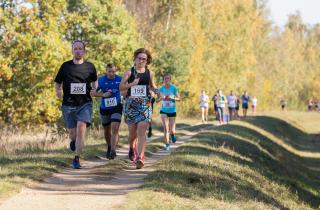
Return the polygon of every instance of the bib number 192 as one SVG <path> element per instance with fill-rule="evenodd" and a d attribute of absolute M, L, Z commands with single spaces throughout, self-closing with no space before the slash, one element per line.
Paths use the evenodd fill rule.
<path fill-rule="evenodd" d="M 138 97 L 147 96 L 146 91 L 146 86 L 144 85 L 136 85 L 132 87 L 131 88 L 131 96 L 136 96 Z"/>

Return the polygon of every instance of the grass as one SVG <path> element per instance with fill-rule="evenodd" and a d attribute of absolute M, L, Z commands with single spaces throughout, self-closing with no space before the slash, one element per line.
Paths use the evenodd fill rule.
<path fill-rule="evenodd" d="M 21 188 L 42 180 L 53 173 L 61 171 L 65 167 L 71 167 L 73 153 L 68 149 L 69 141 L 65 132 L 59 131 L 55 128 L 40 127 L 35 131 L 18 132 L 7 129 L 1 131 L 0 156 L 0 201 L 21 190 Z M 82 158 L 87 159 L 92 159 L 96 156 L 105 156 L 106 146 L 103 136 L 103 131 L 101 127 L 94 129 L 89 129 L 88 131 Z M 95 173 L 100 173 L 104 176 L 108 177 L 116 169 L 125 167 L 129 164 L 124 160 L 119 160 L 100 168 L 94 169 Z M 127 129 L 125 123 L 121 123 L 120 139 L 119 143 L 120 147 L 127 144 Z M 148 149 L 154 152 L 163 146 L 161 137 L 149 144 Z M 159 132 L 162 128 L 160 120 L 156 117 L 153 127 L 155 132 Z M 178 121 L 178 127 L 190 125 L 195 121 L 186 119 L 182 123 Z"/>
<path fill-rule="evenodd" d="M 235 121 L 228 125 L 217 127 L 198 134 L 189 142 L 180 147 L 170 156 L 160 161 L 156 166 L 156 170 L 148 175 L 145 183 L 139 191 L 129 193 L 128 199 L 125 205 L 125 209 L 316 209 L 320 208 L 320 128 L 316 126 L 308 126 L 320 121 L 320 113 L 276 112 L 269 115 L 250 117 L 243 121 Z"/>

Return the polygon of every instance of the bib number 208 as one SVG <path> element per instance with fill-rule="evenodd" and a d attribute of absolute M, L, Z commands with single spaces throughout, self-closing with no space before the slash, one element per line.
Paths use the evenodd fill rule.
<path fill-rule="evenodd" d="M 86 94 L 86 83 L 71 83 L 71 92 L 69 93 L 74 94 Z"/>

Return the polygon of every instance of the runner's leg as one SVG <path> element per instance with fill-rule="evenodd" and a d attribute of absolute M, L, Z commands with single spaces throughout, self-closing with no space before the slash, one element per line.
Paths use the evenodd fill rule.
<path fill-rule="evenodd" d="M 204 109 L 206 108 L 202 107 L 201 106 L 201 110 L 202 122 L 204 122 Z"/>
<path fill-rule="evenodd" d="M 207 123 L 208 119 L 208 107 L 206 107 L 205 110 L 205 120 Z"/>
<path fill-rule="evenodd" d="M 111 128 L 110 123 L 109 125 L 103 126 L 104 130 L 104 137 L 106 142 L 107 150 L 109 146 L 110 148 L 111 146 Z"/>
<path fill-rule="evenodd" d="M 144 121 L 137 123 L 137 129 L 138 143 L 137 141 L 138 147 L 138 156 L 143 159 L 144 157 L 145 148 L 146 144 L 146 131 L 148 126 L 148 122 L 142 122 Z"/>
<path fill-rule="evenodd" d="M 169 122 L 168 118 L 166 114 L 161 114 L 161 118 L 163 127 L 164 137 L 164 142 L 165 144 L 169 144 Z"/>
<path fill-rule="evenodd" d="M 120 123 L 118 122 L 112 122 L 111 125 L 111 149 L 114 150 L 115 150 L 119 140 L 119 131 Z"/>
<path fill-rule="evenodd" d="M 171 135 L 175 135 L 176 130 L 176 126 L 175 117 L 169 117 L 169 127 L 170 133 Z"/>
<path fill-rule="evenodd" d="M 84 144 L 86 130 L 87 124 L 86 122 L 78 121 L 77 123 L 76 134 L 77 132 L 76 137 L 76 148 L 75 155 L 79 157 L 80 157 L 80 155 L 82 151 Z"/>

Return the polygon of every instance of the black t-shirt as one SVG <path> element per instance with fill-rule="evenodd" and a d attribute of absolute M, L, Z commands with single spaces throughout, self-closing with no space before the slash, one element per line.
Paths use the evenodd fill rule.
<path fill-rule="evenodd" d="M 81 64 L 75 64 L 72 59 L 62 64 L 59 70 L 55 79 L 55 82 L 63 85 L 63 100 L 62 104 L 69 106 L 80 106 L 92 100 L 90 93 L 91 87 L 90 83 L 97 80 L 97 73 L 94 65 L 89 62 L 85 62 Z"/>

